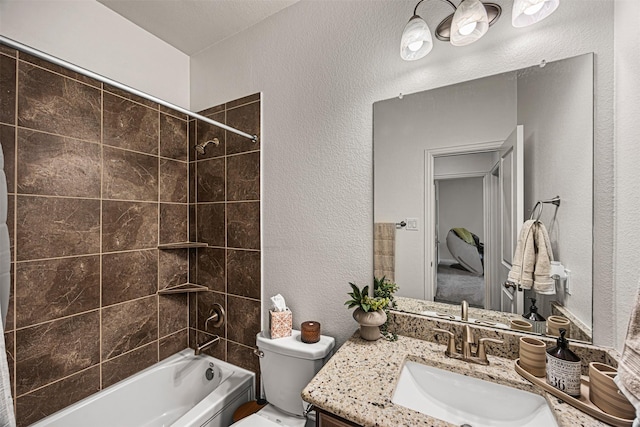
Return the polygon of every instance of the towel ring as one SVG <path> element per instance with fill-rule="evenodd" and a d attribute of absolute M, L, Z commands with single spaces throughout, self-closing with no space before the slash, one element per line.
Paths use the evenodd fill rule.
<path fill-rule="evenodd" d="M 530 220 L 533 220 L 535 216 L 535 221 L 539 221 L 541 217 L 543 210 L 544 204 L 552 204 L 556 206 L 556 211 L 560 204 L 561 200 L 559 196 L 553 198 L 548 200 L 538 200 L 535 205 L 532 211 L 530 216 Z M 535 215 L 538 208 L 539 208 L 539 212 Z"/>

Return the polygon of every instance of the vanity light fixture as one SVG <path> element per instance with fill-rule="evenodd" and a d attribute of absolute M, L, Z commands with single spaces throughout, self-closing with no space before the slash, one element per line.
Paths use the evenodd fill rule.
<path fill-rule="evenodd" d="M 536 23 L 544 19 L 553 13 L 557 8 L 559 4 L 559 0 L 514 0 L 514 3 L 512 11 L 512 25 L 515 27 L 525 27 Z"/>
<path fill-rule="evenodd" d="M 450 0 L 439 0 L 448 4 L 453 8 L 454 12 L 440 22 L 435 31 L 435 37 L 442 41 L 447 41 L 456 46 L 464 46 L 479 40 L 498 19 L 502 12 L 501 6 L 495 3 L 484 3 L 479 0 L 464 0 L 457 6 Z M 433 47 L 433 41 L 431 32 L 425 20 L 416 14 L 418 7 L 424 0 L 419 0 L 414 9 L 413 15 L 405 27 L 401 39 L 401 56 L 403 60 L 411 61 L 420 59 L 427 55 Z M 534 24 L 547 17 L 557 9 L 560 0 L 514 0 L 512 15 L 512 23 L 514 27 L 522 27 Z"/>
<path fill-rule="evenodd" d="M 442 41 L 449 41 L 456 46 L 463 46 L 474 42 L 481 38 L 500 16 L 502 10 L 500 6 L 494 3 L 483 3 L 479 0 L 463 0 L 457 8 L 451 0 L 440 0 L 449 4 L 453 9 L 454 13 L 442 20 L 436 29 L 435 36 Z M 433 46 L 431 33 L 427 24 L 417 13 L 417 8 L 425 0 L 420 0 L 415 6 L 413 15 L 405 27 L 401 38 L 401 57 L 408 61 L 420 59 L 428 54 Z"/>

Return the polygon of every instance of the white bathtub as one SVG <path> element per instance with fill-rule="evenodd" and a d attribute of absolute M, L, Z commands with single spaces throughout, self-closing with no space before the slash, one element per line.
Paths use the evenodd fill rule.
<path fill-rule="evenodd" d="M 186 349 L 130 377 L 41 420 L 32 427 L 183 427 L 228 427 L 232 422 L 233 412 L 242 404 L 254 398 L 254 373 L 206 355 L 194 356 L 192 350 Z M 214 375 L 210 381 L 206 377 L 206 373 L 210 367 Z"/>

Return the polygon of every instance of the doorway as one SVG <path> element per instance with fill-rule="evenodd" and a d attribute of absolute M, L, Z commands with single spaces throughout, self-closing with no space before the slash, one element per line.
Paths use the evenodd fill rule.
<path fill-rule="evenodd" d="M 450 177 L 435 180 L 436 198 L 437 265 L 436 274 L 436 290 L 434 301 L 448 303 L 459 304 L 465 299 L 472 307 L 485 308 L 485 287 L 484 262 L 485 231 L 488 227 L 484 213 L 485 187 L 485 178 L 483 174 L 477 176 L 460 178 Z"/>

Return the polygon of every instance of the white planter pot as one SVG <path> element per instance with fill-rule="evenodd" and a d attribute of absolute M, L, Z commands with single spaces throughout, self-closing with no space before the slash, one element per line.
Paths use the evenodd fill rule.
<path fill-rule="evenodd" d="M 353 313 L 353 317 L 360 325 L 360 335 L 364 340 L 374 341 L 379 339 L 381 335 L 379 327 L 385 323 L 387 319 L 386 313 L 382 310 L 371 312 L 364 312 L 361 308 L 357 308 Z"/>

